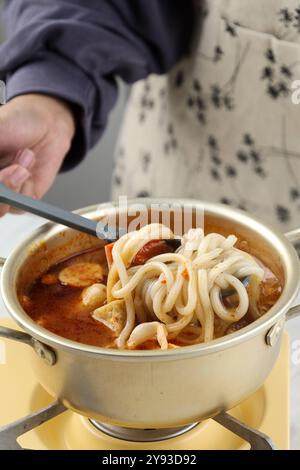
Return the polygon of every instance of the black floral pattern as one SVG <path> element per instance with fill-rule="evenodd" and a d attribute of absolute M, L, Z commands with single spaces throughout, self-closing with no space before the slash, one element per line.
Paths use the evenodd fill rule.
<path fill-rule="evenodd" d="M 234 108 L 234 100 L 231 89 L 222 88 L 219 84 L 216 83 L 212 84 L 206 94 L 204 94 L 203 89 L 198 79 L 194 80 L 193 88 L 190 93 L 187 99 L 187 107 L 194 110 L 196 118 L 202 125 L 206 124 L 207 119 L 206 115 L 209 108 L 212 107 L 216 109 L 224 109 L 231 112 Z"/>
<path fill-rule="evenodd" d="M 300 200 L 300 192 L 298 188 L 291 188 L 290 191 L 290 197 L 292 201 L 296 201 Z"/>
<path fill-rule="evenodd" d="M 290 213 L 289 209 L 280 205 L 278 205 L 277 204 L 276 209 L 277 216 L 280 222 L 287 223 L 290 219 Z"/>
<path fill-rule="evenodd" d="M 211 166 L 210 173 L 212 179 L 217 181 L 221 181 L 225 177 L 232 179 L 237 177 L 238 173 L 237 168 L 233 164 L 229 164 L 225 165 L 221 157 L 219 143 L 214 135 L 209 135 L 207 143 L 209 158 L 210 156 L 210 162 Z"/>
<path fill-rule="evenodd" d="M 237 150 L 236 155 L 238 161 L 243 164 L 250 164 L 252 171 L 256 174 L 261 178 L 265 178 L 267 175 L 265 168 L 264 170 L 263 160 L 260 151 L 256 146 L 254 138 L 252 137 L 250 133 L 245 133 L 242 139 L 241 147 Z"/>
<path fill-rule="evenodd" d="M 292 24 L 294 17 L 293 12 L 289 10 L 289 9 L 285 7 L 286 8 L 281 8 L 278 14 L 279 18 L 279 21 L 287 28 Z"/>
<path fill-rule="evenodd" d="M 188 97 L 187 98 L 187 105 L 189 109 L 194 110 L 195 115 L 199 122 L 203 125 L 205 125 L 206 121 L 207 99 L 203 93 L 203 89 L 201 84 L 198 78 L 194 78 L 192 85 L 192 88 Z"/>
<path fill-rule="evenodd" d="M 151 112 L 155 106 L 155 101 L 153 96 L 151 92 L 151 86 L 149 80 L 146 80 L 144 84 L 144 91 L 141 97 L 140 106 L 139 121 L 141 124 L 145 122 L 147 118 L 149 112 Z"/>
<path fill-rule="evenodd" d="M 207 121 L 207 113 L 212 108 L 218 110 L 223 109 L 227 111 L 233 111 L 235 108 L 235 102 L 234 98 L 235 86 L 239 76 L 240 71 L 249 51 L 249 44 L 247 44 L 242 51 L 239 46 L 241 45 L 237 44 L 237 60 L 229 80 L 223 84 L 217 82 L 213 83 L 205 90 L 198 77 L 194 78 L 190 92 L 187 98 L 187 106 L 190 110 L 194 109 L 195 116 L 200 124 L 205 125 Z M 200 52 L 199 55 L 205 59 L 215 63 L 221 62 L 224 55 L 223 49 L 217 44 L 214 50 L 214 57 L 210 57 Z M 235 33 L 231 35 L 235 38 Z"/>
<path fill-rule="evenodd" d="M 219 202 L 222 204 L 228 205 L 232 205 L 232 201 L 226 197 L 222 197 Z"/>
<path fill-rule="evenodd" d="M 270 48 L 268 48 L 265 53 L 265 57 L 267 62 L 265 66 L 262 71 L 261 77 L 264 82 L 266 82 L 266 92 L 269 97 L 275 100 L 279 98 L 286 98 L 290 96 L 290 85 L 293 78 L 293 72 L 292 67 L 285 64 L 279 64 L 274 51 Z"/>
<path fill-rule="evenodd" d="M 233 37 L 237 37 L 237 32 L 236 28 L 237 24 L 233 22 L 229 22 L 227 19 L 225 22 L 225 31 Z"/>
<path fill-rule="evenodd" d="M 224 51 L 221 45 L 217 44 L 214 49 L 213 51 L 213 55 L 212 56 L 208 56 L 208 55 L 202 52 L 199 52 L 199 56 L 204 59 L 213 63 L 217 63 L 221 61 L 224 55 Z"/>
<path fill-rule="evenodd" d="M 167 127 L 167 136 L 166 141 L 165 141 L 163 150 L 165 155 L 169 155 L 176 150 L 177 150 L 178 144 L 176 136 L 175 138 L 174 128 L 173 124 L 170 122 Z"/>
<path fill-rule="evenodd" d="M 123 180 L 121 175 L 123 172 L 125 163 L 125 149 L 123 145 L 120 145 L 117 150 L 116 154 L 116 158 L 114 167 L 113 176 L 113 184 L 118 188 L 122 186 L 123 182 Z"/>
<path fill-rule="evenodd" d="M 229 178 L 235 178 L 237 176 L 237 172 L 236 168 L 232 165 L 227 165 L 225 169 L 226 173 Z"/>
<path fill-rule="evenodd" d="M 281 8 L 278 13 L 279 22 L 288 30 L 292 28 L 296 30 L 299 34 L 300 32 L 300 4 L 299 6 L 293 9 L 286 7 Z"/>
<path fill-rule="evenodd" d="M 219 172 L 216 168 L 211 168 L 211 169 L 210 173 L 213 180 L 215 180 L 220 181 L 221 180 L 221 176 Z"/>
<path fill-rule="evenodd" d="M 185 79 L 185 75 L 183 70 L 181 69 L 179 69 L 176 74 L 174 82 L 175 87 L 178 88 L 182 87 L 184 83 Z"/>
<path fill-rule="evenodd" d="M 290 107 L 291 81 L 299 78 L 300 60 L 291 50 L 296 50 L 295 43 L 290 49 L 288 41 L 282 48 L 277 46 L 280 38 L 291 42 L 296 33 L 300 33 L 300 7 L 292 8 L 282 0 L 283 7 L 278 11 L 276 6 L 270 13 L 270 17 L 275 18 L 274 32 L 256 30 L 241 19 L 241 25 L 233 19 L 232 11 L 228 18 L 223 16 L 214 31 L 215 36 L 212 44 L 212 36 L 201 30 L 199 46 L 195 48 L 195 57 L 185 59 L 173 68 L 166 79 L 151 76 L 139 85 L 139 95 L 134 95 L 138 118 L 145 141 L 138 135 L 134 164 L 130 166 L 131 174 L 125 178 L 125 150 L 120 148 L 118 158 L 119 162 L 114 175 L 114 185 L 121 190 L 127 189 L 134 195 L 141 197 L 168 195 L 168 190 L 172 191 L 171 184 L 176 192 L 182 191 L 182 196 L 212 199 L 231 206 L 265 215 L 278 222 L 283 229 L 289 227 L 300 210 L 300 194 L 299 173 L 300 151 L 294 141 L 290 143 L 291 134 L 286 123 L 280 128 L 280 119 L 289 116 Z M 209 1 L 198 0 L 198 14 L 201 21 L 210 21 Z M 148 137 L 154 130 L 159 135 L 154 148 Z M 252 83 L 247 97 L 246 84 L 248 78 Z M 285 179 L 284 184 L 280 185 L 281 168 Z M 266 134 L 260 127 L 262 122 L 266 122 Z M 164 172 L 156 170 L 162 160 Z M 259 99 L 254 99 L 252 104 L 252 91 L 256 93 Z M 277 164 L 280 169 L 274 174 L 273 169 Z M 210 40 L 201 42 L 205 34 Z M 244 86 L 244 96 L 240 93 Z M 278 129 L 275 123 L 278 116 Z M 189 124 L 192 130 L 189 136 Z M 170 167 L 170 179 L 167 171 Z M 271 40 L 272 33 L 276 40 Z"/>
<path fill-rule="evenodd" d="M 117 186 L 121 186 L 122 184 L 122 179 L 119 175 L 115 174 L 114 177 L 114 184 Z"/>
<path fill-rule="evenodd" d="M 142 190 L 136 193 L 136 197 L 141 198 L 147 198 L 152 196 L 150 192 L 146 190 Z"/>
<path fill-rule="evenodd" d="M 234 207 L 238 209 L 246 211 L 247 210 L 247 206 L 245 201 L 241 202 L 238 197 L 237 200 L 233 199 L 230 199 L 226 197 L 221 197 L 219 201 L 222 204 Z"/>
<path fill-rule="evenodd" d="M 147 173 L 149 169 L 151 162 L 151 156 L 150 152 L 146 151 L 141 153 L 141 161 L 142 171 L 145 173 Z"/>
<path fill-rule="evenodd" d="M 213 61 L 216 63 L 222 60 L 223 56 L 224 56 L 224 52 L 221 46 L 219 45 L 217 45 L 214 50 L 214 56 Z"/>
<path fill-rule="evenodd" d="M 213 104 L 215 108 L 220 109 L 223 107 L 228 110 L 233 110 L 234 108 L 233 98 L 231 94 L 227 91 L 222 89 L 218 84 L 212 84 L 211 87 L 210 100 L 212 104 Z"/>
<path fill-rule="evenodd" d="M 219 167 L 222 165 L 222 161 L 220 157 L 220 154 L 219 145 L 215 137 L 216 136 L 210 135 L 208 138 L 208 149 L 210 157 L 211 164 L 213 165 L 215 172 L 217 172 L 217 167 Z"/>

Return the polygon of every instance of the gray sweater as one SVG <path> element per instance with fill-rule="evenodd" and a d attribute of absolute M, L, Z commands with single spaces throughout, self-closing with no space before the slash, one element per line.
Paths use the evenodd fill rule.
<path fill-rule="evenodd" d="M 117 94 L 116 77 L 118 76 L 128 83 L 132 83 L 152 73 L 160 74 L 165 72 L 185 53 L 193 27 L 193 0 L 7 0 L 4 15 L 7 34 L 7 39 L 0 48 L 0 78 L 7 83 L 7 95 L 8 99 L 21 94 L 36 92 L 60 97 L 70 102 L 73 107 L 77 120 L 77 133 L 70 153 L 63 164 L 65 169 L 74 166 L 96 142 L 100 137 L 106 125 L 108 115 L 115 103 Z"/>

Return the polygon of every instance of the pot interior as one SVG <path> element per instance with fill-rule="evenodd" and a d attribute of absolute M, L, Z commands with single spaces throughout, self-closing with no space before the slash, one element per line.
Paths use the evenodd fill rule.
<path fill-rule="evenodd" d="M 240 242 L 245 243 L 248 251 L 262 261 L 276 276 L 284 287 L 288 273 L 286 253 L 273 232 L 262 224 L 238 211 L 218 205 L 208 205 L 205 209 L 202 223 L 205 233 L 217 232 L 225 236 L 235 234 Z M 103 248 L 104 242 L 94 237 L 73 230 L 47 224 L 40 237 L 26 247 L 23 253 L 23 258 L 17 270 L 16 281 L 17 292 L 18 296 L 26 293 L 35 280 L 52 266 L 63 259 L 90 248 L 98 246 Z M 79 212 L 96 220 L 106 220 L 107 215 L 111 209 L 83 210 Z M 196 228 L 199 219 L 192 208 L 191 226 Z M 161 210 L 157 209 L 155 215 L 156 221 L 166 222 Z M 174 212 L 171 212 L 168 226 L 174 231 Z M 128 216 L 127 225 L 132 224 L 136 216 Z M 150 223 L 150 214 L 148 211 L 148 221 L 143 222 Z M 151 214 L 153 221 L 153 208 Z M 117 214 L 117 226 L 119 214 Z"/>

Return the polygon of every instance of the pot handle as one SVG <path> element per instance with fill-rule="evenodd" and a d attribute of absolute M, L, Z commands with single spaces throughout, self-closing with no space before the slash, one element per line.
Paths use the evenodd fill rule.
<path fill-rule="evenodd" d="M 36 353 L 47 365 L 52 366 L 57 362 L 56 352 L 51 348 L 37 340 L 27 333 L 9 328 L 0 326 L 0 337 L 2 337 L 17 341 L 32 347 Z"/>
<path fill-rule="evenodd" d="M 28 333 L 1 326 L 0 327 L 0 337 L 2 337 L 17 341 L 32 347 L 38 356 L 46 362 L 50 366 L 54 365 L 57 361 L 57 359 L 55 351 L 34 338 L 30 335 Z M 6 259 L 0 256 L 0 267 L 4 266 Z"/>
<path fill-rule="evenodd" d="M 24 332 L 5 327 L 1 326 L 0 327 L 0 337 L 2 337 L 20 342 L 24 344 L 26 344 L 32 347 L 33 347 L 33 343 L 34 339 L 28 334 Z"/>
<path fill-rule="evenodd" d="M 299 228 L 292 231 L 285 233 L 286 238 L 293 244 L 297 243 L 297 241 L 300 245 L 300 228 Z"/>
<path fill-rule="evenodd" d="M 286 314 L 286 319 L 287 321 L 292 320 L 298 317 L 300 317 L 300 304 L 289 309 L 287 313 Z"/>
<path fill-rule="evenodd" d="M 286 238 L 295 246 L 300 258 L 300 228 L 299 228 L 285 234 Z M 291 320 L 299 316 L 300 316 L 300 305 L 296 305 L 298 306 L 295 306 L 290 309 L 289 310 L 286 315 L 286 321 Z"/>

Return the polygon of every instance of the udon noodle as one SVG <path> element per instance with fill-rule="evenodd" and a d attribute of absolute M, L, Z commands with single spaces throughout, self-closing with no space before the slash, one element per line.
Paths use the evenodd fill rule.
<path fill-rule="evenodd" d="M 125 348 L 134 349 L 148 340 L 156 339 L 161 349 L 167 349 L 175 338 L 180 337 L 182 345 L 210 341 L 214 338 L 216 319 L 227 326 L 240 321 L 248 312 L 255 320 L 259 315 L 257 304 L 259 287 L 265 273 L 251 255 L 235 247 L 237 240 L 236 236 L 230 235 L 226 238 L 220 234 L 212 233 L 205 235 L 201 228 L 191 229 L 181 238 L 181 246 L 173 253 L 165 253 L 155 256 L 138 266 L 132 266 L 132 262 L 139 251 L 151 240 L 173 238 L 174 234 L 166 227 L 159 224 L 150 224 L 137 231 L 126 234 L 115 243 L 112 250 L 112 264 L 109 270 L 107 284 L 107 304 L 122 299 L 126 307 L 126 316 L 124 324 L 116 339 L 116 346 L 121 349 Z M 233 301 L 225 303 L 221 292 L 229 288 L 234 290 Z M 250 283 L 247 289 L 241 280 L 250 277 Z M 94 318 L 99 319 L 96 314 Z"/>

